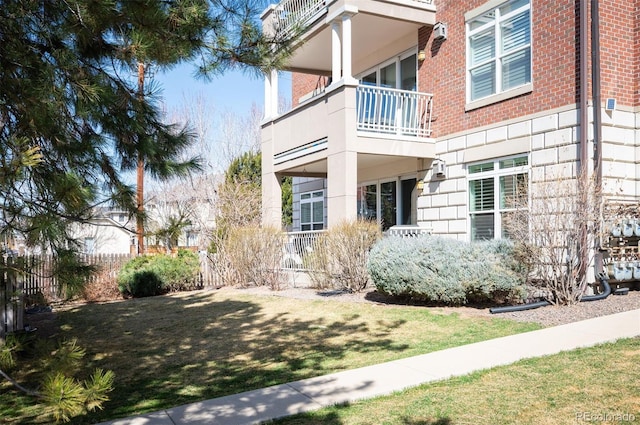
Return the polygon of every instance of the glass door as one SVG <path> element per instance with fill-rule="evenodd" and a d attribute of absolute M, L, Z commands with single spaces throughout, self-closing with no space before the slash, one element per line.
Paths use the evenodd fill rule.
<path fill-rule="evenodd" d="M 357 199 L 358 217 L 373 220 L 377 220 L 384 232 L 391 227 L 398 224 L 408 225 L 416 223 L 416 207 L 417 197 L 416 184 L 417 180 L 414 178 L 399 178 L 391 180 L 374 182 L 358 186 Z"/>
<path fill-rule="evenodd" d="M 382 230 L 384 231 L 397 224 L 397 183 L 394 179 L 394 181 L 385 182 L 380 184 L 381 202 L 381 220 Z"/>
<path fill-rule="evenodd" d="M 401 78 L 400 81 L 400 89 L 415 92 L 417 89 L 417 64 L 416 55 L 414 54 L 401 60 L 399 65 Z M 402 121 L 401 125 L 403 129 L 414 129 L 417 127 L 419 118 L 418 113 L 418 106 L 417 97 L 407 94 L 402 97 L 402 118 L 401 116 Z"/>

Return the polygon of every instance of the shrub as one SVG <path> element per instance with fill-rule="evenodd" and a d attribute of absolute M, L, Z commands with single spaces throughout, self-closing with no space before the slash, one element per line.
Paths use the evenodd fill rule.
<path fill-rule="evenodd" d="M 199 258 L 194 252 L 180 250 L 176 257 L 164 254 L 149 256 L 140 256 L 131 260 L 124 265 L 117 278 L 119 291 L 126 296 L 141 297 L 158 295 L 169 292 L 189 289 L 197 284 L 199 269 Z"/>
<path fill-rule="evenodd" d="M 120 289 L 123 294 L 135 297 L 146 297 L 158 295 L 166 292 L 163 287 L 162 282 L 155 272 L 148 270 L 140 270 L 132 275 L 131 279 L 124 288 L 120 286 Z"/>
<path fill-rule="evenodd" d="M 193 288 L 197 284 L 199 269 L 199 258 L 197 254 L 191 251 L 185 250 L 179 250 L 176 256 L 166 255 L 160 255 L 152 257 L 152 269 L 159 277 L 162 283 L 163 288 L 170 292 L 186 290 Z"/>
<path fill-rule="evenodd" d="M 470 244 L 447 238 L 428 236 L 422 236 L 413 238 L 390 237 L 382 239 L 372 249 L 367 264 L 367 268 L 378 291 L 391 295 L 409 297 L 416 300 L 458 305 L 470 302 L 484 302 L 488 301 L 501 302 L 519 300 L 524 296 L 523 289 L 525 274 L 513 258 L 513 246 L 507 241 L 490 241 Z"/>
<path fill-rule="evenodd" d="M 314 267 L 309 276 L 316 287 L 328 287 L 341 290 L 360 291 L 366 288 L 370 280 L 366 265 L 370 249 L 381 238 L 381 232 L 377 223 L 365 220 L 358 220 L 354 221 L 346 221 L 334 226 L 321 236 L 318 242 L 309 262 Z"/>
<path fill-rule="evenodd" d="M 588 285 L 588 275 L 593 266 L 595 257 L 599 250 L 594 248 L 596 242 L 601 239 L 603 206 L 602 202 L 602 191 L 595 177 L 585 171 L 579 173 L 577 178 L 569 178 L 559 173 L 546 173 L 542 180 L 532 182 L 527 189 L 528 196 L 520 196 L 508 200 L 513 211 L 506 216 L 504 229 L 517 246 L 521 259 L 529 268 L 529 283 L 552 304 L 565 305 L 577 303 L 586 292 Z"/>
<path fill-rule="evenodd" d="M 260 286 L 265 285 L 275 290 L 280 289 L 282 282 L 281 263 L 283 255 L 283 246 L 284 234 L 278 229 L 271 227 L 248 226 L 229 229 L 225 238 L 218 243 L 217 257 L 215 265 L 225 285 L 239 285 L 244 287 L 253 285 Z"/>

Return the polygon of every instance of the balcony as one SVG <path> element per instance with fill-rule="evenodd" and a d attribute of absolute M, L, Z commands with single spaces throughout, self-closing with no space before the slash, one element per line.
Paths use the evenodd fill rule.
<path fill-rule="evenodd" d="M 306 28 L 314 22 L 327 11 L 325 0 L 284 0 L 275 6 L 273 12 L 274 28 L 275 32 L 278 36 L 286 38 L 295 33 L 297 29 Z"/>
<path fill-rule="evenodd" d="M 285 69 L 321 75 L 328 75 L 332 68 L 332 26 L 346 14 L 352 16 L 351 43 L 354 52 L 351 60 L 355 68 L 369 66 L 380 57 L 388 57 L 392 50 L 403 44 L 407 38 L 411 38 L 411 44 L 415 45 L 415 35 L 418 28 L 436 24 L 436 10 L 433 0 L 284 0 L 279 3 L 271 6 L 262 14 L 263 28 L 266 33 L 287 36 L 298 35 L 298 42 Z"/>
<path fill-rule="evenodd" d="M 357 127 L 359 131 L 381 134 L 388 134 L 402 136 L 431 137 L 431 115 L 432 95 L 418 92 L 361 85 L 356 88 L 356 105 Z"/>
<path fill-rule="evenodd" d="M 316 176 L 325 176 L 327 172 L 326 159 L 330 152 L 345 150 L 358 152 L 359 167 L 370 168 L 402 158 L 433 158 L 435 151 L 431 134 L 432 94 L 363 85 L 344 85 L 318 94 L 284 115 L 263 125 L 263 142 L 271 142 L 273 157 L 274 171 L 282 174 Z"/>

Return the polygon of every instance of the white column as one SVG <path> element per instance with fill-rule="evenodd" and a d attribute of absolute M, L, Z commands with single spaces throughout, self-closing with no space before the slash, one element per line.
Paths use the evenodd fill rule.
<path fill-rule="evenodd" d="M 327 198 L 328 226 L 329 228 L 344 221 L 354 221 L 357 217 L 357 153 L 352 151 L 343 151 L 328 156 L 327 161 L 328 172 L 327 173 Z"/>
<path fill-rule="evenodd" d="M 345 82 L 349 81 L 353 79 L 352 74 L 352 31 L 351 14 L 344 14 L 342 17 L 342 70 L 343 68 L 342 76 Z"/>
<path fill-rule="evenodd" d="M 270 119 L 272 115 L 271 106 L 271 74 L 265 74 L 264 77 L 264 119 L 266 120 Z"/>
<path fill-rule="evenodd" d="M 274 117 L 278 116 L 279 111 L 278 110 L 279 97 L 278 78 L 278 71 L 274 69 L 271 72 L 271 79 L 270 77 L 271 85 L 271 103 L 270 108 L 271 112 L 271 116 Z"/>
<path fill-rule="evenodd" d="M 261 149 L 262 151 L 262 197 L 261 201 L 262 207 L 262 224 L 266 226 L 273 226 L 279 228 L 281 227 L 282 208 L 282 194 L 279 176 L 275 172 L 273 161 L 275 145 L 273 128 L 275 124 L 272 121 L 263 125 Z"/>
<path fill-rule="evenodd" d="M 342 69 L 341 59 L 342 51 L 340 35 L 340 21 L 336 20 L 331 23 L 332 37 L 332 83 L 336 83 L 340 80 L 341 76 L 341 67 Z"/>

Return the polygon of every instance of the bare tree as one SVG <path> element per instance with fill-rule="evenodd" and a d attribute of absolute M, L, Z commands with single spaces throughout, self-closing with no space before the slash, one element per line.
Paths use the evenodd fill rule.
<path fill-rule="evenodd" d="M 234 112 L 228 110 L 221 113 L 219 118 L 220 120 L 219 132 L 216 141 L 218 160 L 217 164 L 223 171 L 230 165 L 232 161 L 246 152 L 256 153 L 260 151 L 261 139 L 261 128 L 262 110 L 253 104 L 251 110 L 245 115 L 240 115 Z"/>
<path fill-rule="evenodd" d="M 516 248 L 520 258 L 530 269 L 530 282 L 550 303 L 559 305 L 572 304 L 579 301 L 587 289 L 589 268 L 593 266 L 596 250 L 594 246 L 600 232 L 601 220 L 600 194 L 593 178 L 585 172 L 576 177 L 550 176 L 541 181 L 533 182 L 527 188 L 525 181 L 513 195 L 505 199 L 505 203 L 511 203 L 515 210 L 506 216 L 506 227 L 508 235 L 516 244 Z"/>

